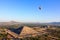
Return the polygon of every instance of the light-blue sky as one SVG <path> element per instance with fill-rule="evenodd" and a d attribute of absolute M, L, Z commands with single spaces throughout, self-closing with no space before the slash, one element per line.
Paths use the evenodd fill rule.
<path fill-rule="evenodd" d="M 9 21 L 13 20 L 21 22 L 55 22 L 56 21 L 57 22 L 58 21 L 59 23 L 60 19 L 60 0 L 0 0 L 0 22 L 5 21 Z M 41 6 L 41 10 L 38 9 L 39 6 Z"/>

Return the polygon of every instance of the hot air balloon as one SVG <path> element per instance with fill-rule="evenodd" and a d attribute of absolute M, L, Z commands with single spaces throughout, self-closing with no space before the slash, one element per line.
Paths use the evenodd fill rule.
<path fill-rule="evenodd" d="M 40 11 L 41 9 L 40 5 L 39 7 L 38 7 Z"/>

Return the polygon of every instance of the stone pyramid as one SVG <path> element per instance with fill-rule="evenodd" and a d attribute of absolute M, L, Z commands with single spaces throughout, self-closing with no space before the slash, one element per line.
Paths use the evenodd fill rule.
<path fill-rule="evenodd" d="M 32 28 L 27 26 L 23 26 L 21 27 L 20 27 L 16 29 L 9 29 L 5 30 L 6 32 L 16 38 L 26 37 L 37 34 L 37 33 L 39 33 Z"/>
<path fill-rule="evenodd" d="M 24 36 L 30 36 L 38 33 L 38 32 L 34 30 L 34 29 L 27 26 L 24 26 L 20 34 L 19 33 L 19 37 Z"/>

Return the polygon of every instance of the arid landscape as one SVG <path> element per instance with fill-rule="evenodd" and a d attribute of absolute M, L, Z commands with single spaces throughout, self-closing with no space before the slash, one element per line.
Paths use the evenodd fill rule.
<path fill-rule="evenodd" d="M 26 23 L 26 24 L 24 23 L 24 24 L 22 23 L 22 26 L 21 23 L 19 23 L 17 22 L 15 23 L 15 22 L 12 22 L 12 23 L 14 23 L 12 26 L 10 23 L 9 25 L 2 25 L 0 26 L 0 40 L 5 39 L 5 40 L 13 40 L 14 39 L 14 40 L 60 40 L 60 26 L 57 26 L 57 25 L 51 25 L 51 24 L 50 25 L 42 24 L 41 23 L 40 24 L 36 24 L 36 23 L 34 24 L 33 23 L 28 24 Z M 8 24 L 9 22 L 6 22 L 6 24 Z M 11 22 L 10 22 L 11 23 Z M 4 24 L 4 23 L 3 24 Z"/>

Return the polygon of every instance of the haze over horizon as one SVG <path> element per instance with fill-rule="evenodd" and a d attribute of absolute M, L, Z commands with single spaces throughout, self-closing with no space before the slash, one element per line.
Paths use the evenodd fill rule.
<path fill-rule="evenodd" d="M 60 0 L 0 0 L 0 22 L 7 22 L 13 20 L 13 21 L 24 22 L 60 22 Z M 41 10 L 38 9 L 39 5 L 41 8 Z"/>

